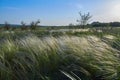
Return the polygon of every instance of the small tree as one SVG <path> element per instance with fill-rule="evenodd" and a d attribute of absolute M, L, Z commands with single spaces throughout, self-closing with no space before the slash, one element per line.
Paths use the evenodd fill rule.
<path fill-rule="evenodd" d="M 10 28 L 10 24 L 9 26 L 8 22 L 5 22 L 4 28 L 5 30 L 9 30 Z"/>
<path fill-rule="evenodd" d="M 85 13 L 83 14 L 80 12 L 79 11 L 80 19 L 76 21 L 80 23 L 79 24 L 82 28 L 86 28 L 85 27 L 88 23 L 88 22 L 92 17 L 89 12 L 86 14 Z"/>
<path fill-rule="evenodd" d="M 70 29 L 75 27 L 75 25 L 71 23 L 67 26 L 69 26 L 69 30 Z"/>
<path fill-rule="evenodd" d="M 21 22 L 21 26 L 22 24 L 21 29 L 22 30 L 24 30 L 28 27 L 26 27 L 26 23 L 22 21 Z"/>
<path fill-rule="evenodd" d="M 40 20 L 38 20 L 35 22 L 32 21 L 30 24 L 31 30 L 35 30 L 38 25 L 40 22 Z"/>
<path fill-rule="evenodd" d="M 74 26 L 74 24 L 70 23 L 69 26 Z"/>

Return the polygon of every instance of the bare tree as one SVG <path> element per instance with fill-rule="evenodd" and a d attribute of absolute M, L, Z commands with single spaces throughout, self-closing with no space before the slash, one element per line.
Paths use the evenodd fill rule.
<path fill-rule="evenodd" d="M 31 29 L 34 30 L 35 30 L 38 25 L 40 22 L 40 20 L 35 21 L 37 22 L 32 21 L 30 24 Z"/>
<path fill-rule="evenodd" d="M 92 17 L 89 12 L 86 14 L 85 13 L 83 14 L 80 12 L 79 11 L 80 19 L 76 21 L 80 23 L 79 24 L 82 28 L 86 28 L 85 27 L 88 23 L 88 22 Z"/>
<path fill-rule="evenodd" d="M 21 26 L 22 24 L 21 29 L 22 30 L 23 30 L 27 29 L 26 24 L 25 22 L 21 21 Z"/>
<path fill-rule="evenodd" d="M 67 26 L 73 26 L 75 25 L 71 23 Z"/>
<path fill-rule="evenodd" d="M 10 26 L 7 21 L 6 21 L 4 26 L 5 30 L 9 30 L 10 28 Z"/>

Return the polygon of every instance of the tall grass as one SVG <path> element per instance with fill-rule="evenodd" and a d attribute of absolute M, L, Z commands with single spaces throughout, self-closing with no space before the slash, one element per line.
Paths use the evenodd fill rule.
<path fill-rule="evenodd" d="M 83 36 L 79 37 L 75 36 L 67 36 L 67 35 L 56 37 L 51 36 L 45 37 L 40 38 L 34 35 L 29 35 L 22 37 L 14 39 L 8 38 L 10 39 L 5 39 L 0 42 L 0 80 L 119 80 L 120 78 L 120 66 L 119 51 L 110 45 L 110 44 L 95 36 Z"/>

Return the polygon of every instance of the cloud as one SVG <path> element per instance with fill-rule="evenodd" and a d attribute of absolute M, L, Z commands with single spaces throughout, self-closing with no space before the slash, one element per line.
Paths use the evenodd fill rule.
<path fill-rule="evenodd" d="M 8 6 L 10 7 L 3 7 L 3 9 L 12 10 L 17 10 L 21 9 L 16 7 L 12 7 Z"/>
<path fill-rule="evenodd" d="M 68 6 L 70 6 L 76 9 L 82 9 L 83 7 L 83 5 L 79 3 L 75 3 L 71 2 L 72 3 L 68 3 Z"/>
<path fill-rule="evenodd" d="M 78 9 L 82 9 L 83 7 L 83 5 L 77 3 L 76 5 L 75 3 L 75 7 Z"/>

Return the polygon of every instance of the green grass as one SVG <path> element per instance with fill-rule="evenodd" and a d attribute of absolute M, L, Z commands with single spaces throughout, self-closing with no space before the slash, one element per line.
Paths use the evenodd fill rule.
<path fill-rule="evenodd" d="M 120 36 L 119 36 L 115 34 L 115 38 L 114 39 L 110 39 L 104 36 L 108 35 L 108 33 L 102 33 L 86 32 L 78 32 L 72 33 L 68 32 L 64 34 L 59 33 L 55 32 L 51 34 L 47 32 L 34 32 L 36 31 L 30 32 L 26 32 L 22 31 L 24 32 L 6 33 L 2 33 L 0 37 L 0 80 L 119 80 L 120 78 L 120 60 L 119 56 L 120 52 Z M 41 36 L 44 35 L 46 36 Z"/>

